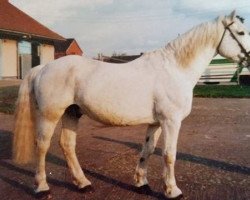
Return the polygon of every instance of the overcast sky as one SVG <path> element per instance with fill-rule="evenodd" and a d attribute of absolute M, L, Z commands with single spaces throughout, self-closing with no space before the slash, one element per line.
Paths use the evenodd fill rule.
<path fill-rule="evenodd" d="M 206 1 L 202 0 L 72 0 L 10 0 L 11 3 L 54 31 L 67 38 L 75 38 L 87 56 L 93 57 L 100 53 L 106 55 L 110 55 L 115 52 L 117 53 L 138 54 L 142 52 L 149 51 L 162 47 L 169 41 L 175 38 L 180 34 L 184 33 L 197 24 L 207 21 L 212 20 L 218 16 L 229 14 L 232 10 L 236 9 L 237 13 L 245 18 L 246 25 L 250 30 L 250 0 L 210 0 Z"/>

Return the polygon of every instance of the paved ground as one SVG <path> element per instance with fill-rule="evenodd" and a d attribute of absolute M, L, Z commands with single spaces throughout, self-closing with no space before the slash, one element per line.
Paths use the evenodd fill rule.
<path fill-rule="evenodd" d="M 176 176 L 178 185 L 183 191 L 185 200 L 245 200 L 250 199 L 250 116 L 250 99 L 217 99 L 195 98 L 192 114 L 183 122 L 180 135 L 178 149 L 178 159 L 176 165 Z M 71 183 L 71 178 L 59 147 L 58 142 L 59 125 L 54 136 L 48 157 L 47 167 L 48 179 L 52 193 L 52 200 L 71 199 L 115 200 L 119 199 L 126 200 L 164 199 L 162 195 L 161 169 L 160 144 L 151 159 L 148 175 L 152 192 L 148 194 L 143 194 L 134 187 L 132 179 L 141 148 L 141 144 L 144 140 L 146 126 L 124 127 L 106 127 L 87 118 L 82 118 L 80 124 L 77 145 L 77 153 L 82 167 L 85 171 L 86 175 L 92 182 L 95 189 L 95 193 L 85 194 L 79 193 Z M 0 192 L 1 200 L 8 199 L 34 199 L 33 188 L 34 165 L 24 166 L 17 166 L 10 161 L 11 153 L 11 142 L 13 123 L 13 116 L 0 114 Z"/>

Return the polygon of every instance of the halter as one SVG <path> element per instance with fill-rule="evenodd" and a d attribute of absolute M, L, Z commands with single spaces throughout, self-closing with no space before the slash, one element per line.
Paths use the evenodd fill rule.
<path fill-rule="evenodd" d="M 241 65 L 244 61 L 246 61 L 250 60 L 250 50 L 248 53 L 247 51 L 237 38 L 233 33 L 230 28 L 231 25 L 235 23 L 233 22 L 232 21 L 229 25 L 225 26 L 225 30 L 224 31 L 221 39 L 219 44 L 217 48 L 217 52 L 219 53 L 219 49 L 224 38 L 226 31 L 228 30 L 231 36 L 237 43 L 240 48 L 242 53 L 244 53 L 244 55 L 245 57 L 241 59 L 242 60 L 238 63 Z"/>

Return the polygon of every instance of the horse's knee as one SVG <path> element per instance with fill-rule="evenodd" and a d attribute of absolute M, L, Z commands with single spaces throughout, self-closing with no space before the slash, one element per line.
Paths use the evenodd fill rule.
<path fill-rule="evenodd" d="M 170 165 L 175 163 L 175 159 L 176 159 L 174 155 L 167 153 L 163 155 L 164 162 L 166 165 Z"/>

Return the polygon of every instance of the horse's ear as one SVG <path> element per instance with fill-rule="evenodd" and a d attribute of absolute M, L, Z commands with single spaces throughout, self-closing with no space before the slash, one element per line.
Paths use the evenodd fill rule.
<path fill-rule="evenodd" d="M 222 18 L 222 22 L 225 27 L 230 23 L 228 17 L 226 16 Z"/>
<path fill-rule="evenodd" d="M 233 10 L 229 17 L 230 17 L 230 18 L 233 22 L 236 17 L 236 10 Z"/>
<path fill-rule="evenodd" d="M 233 10 L 230 15 L 226 16 L 225 17 L 223 21 L 222 19 L 222 22 L 225 27 L 235 20 L 236 16 L 236 10 Z"/>

